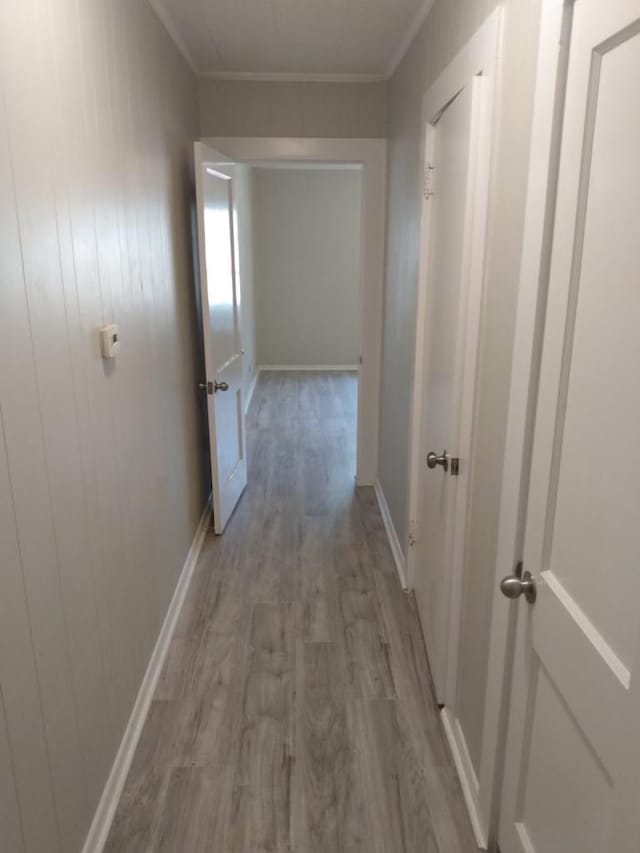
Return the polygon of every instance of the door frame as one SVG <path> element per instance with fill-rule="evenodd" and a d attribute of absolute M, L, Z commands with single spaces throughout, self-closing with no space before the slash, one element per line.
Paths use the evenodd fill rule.
<path fill-rule="evenodd" d="M 490 186 L 496 126 L 495 111 L 498 95 L 502 11 L 499 6 L 490 15 L 424 95 L 422 107 L 422 125 L 424 129 L 421 162 L 426 172 L 433 149 L 436 122 L 448 104 L 466 86 L 473 85 L 481 97 L 474 97 L 471 132 L 477 141 L 477 154 L 469 184 L 474 190 L 470 245 L 465 259 L 466 325 L 465 345 L 458 350 L 456 372 L 456 393 L 461 403 L 453 418 L 458 428 L 457 454 L 464 464 L 471 456 L 474 433 L 475 396 L 481 323 Z M 446 706 L 453 707 L 456 700 L 459 643 L 469 479 L 466 488 L 457 487 L 454 501 L 452 546 L 448 562 L 451 568 L 445 578 L 445 632 L 447 637 L 444 694 L 440 699 L 444 702 L 443 721 L 455 762 L 478 845 L 485 848 L 487 841 L 486 826 L 480 815 L 478 782 L 461 731 Z M 421 221 L 413 387 L 409 436 L 410 456 L 408 486 L 408 520 L 405 538 L 409 587 L 414 588 L 417 568 L 416 541 L 419 535 L 418 516 L 427 449 L 425 445 L 423 407 L 426 396 L 426 325 L 431 286 L 429 275 L 430 206 L 423 191 Z"/>
<path fill-rule="evenodd" d="M 480 812 L 491 844 L 496 845 L 499 819 L 513 669 L 513 656 L 518 608 L 509 606 L 499 589 L 501 579 L 512 572 L 522 558 L 537 398 L 544 331 L 559 162 L 571 16 L 575 0 L 543 0 L 537 62 L 532 131 L 523 239 L 507 422 L 491 623 L 490 645 L 482 740 L 480 783 Z"/>
<path fill-rule="evenodd" d="M 385 139 L 335 139 L 279 137 L 207 137 L 200 141 L 222 153 L 230 160 L 254 165 L 287 162 L 317 164 L 352 164 L 361 166 L 363 176 L 360 281 L 360 337 L 361 359 L 359 370 L 356 484 L 374 486 L 377 479 L 378 465 L 380 386 L 381 371 L 386 232 L 387 143 Z"/>

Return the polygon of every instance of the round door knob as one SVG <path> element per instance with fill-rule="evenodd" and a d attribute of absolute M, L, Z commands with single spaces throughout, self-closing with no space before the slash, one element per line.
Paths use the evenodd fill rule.
<path fill-rule="evenodd" d="M 501 581 L 500 588 L 504 596 L 510 599 L 518 599 L 522 594 L 529 603 L 533 603 L 536 601 L 537 593 L 535 581 L 530 572 L 525 571 L 521 579 L 516 575 L 510 575 L 506 577 Z"/>
<path fill-rule="evenodd" d="M 438 466 L 442 467 L 446 472 L 448 469 L 449 458 L 446 449 L 440 455 L 430 451 L 427 455 L 427 467 L 430 469 L 434 469 Z"/>
<path fill-rule="evenodd" d="M 214 393 L 218 391 L 224 391 L 222 392 L 228 391 L 229 387 L 228 383 L 223 381 L 221 382 L 215 381 L 214 384 Z"/>

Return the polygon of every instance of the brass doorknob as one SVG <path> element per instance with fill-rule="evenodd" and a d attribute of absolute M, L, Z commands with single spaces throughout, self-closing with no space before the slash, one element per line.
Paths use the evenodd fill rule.
<path fill-rule="evenodd" d="M 516 575 L 509 575 L 502 580 L 500 586 L 501 591 L 508 599 L 517 599 L 523 594 L 528 603 L 535 603 L 537 595 L 536 583 L 533 577 L 529 571 L 525 571 L 521 578 Z"/>
<path fill-rule="evenodd" d="M 447 473 L 449 465 L 449 459 L 446 449 L 440 455 L 430 451 L 427 455 L 427 465 L 429 469 L 434 469 L 438 466 L 441 466 Z"/>

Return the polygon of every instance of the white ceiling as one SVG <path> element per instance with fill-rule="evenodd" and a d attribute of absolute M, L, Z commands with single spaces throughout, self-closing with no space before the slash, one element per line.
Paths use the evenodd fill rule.
<path fill-rule="evenodd" d="M 222 76 L 259 79 L 382 79 L 392 73 L 429 10 L 433 0 L 149 0 L 195 71 Z"/>

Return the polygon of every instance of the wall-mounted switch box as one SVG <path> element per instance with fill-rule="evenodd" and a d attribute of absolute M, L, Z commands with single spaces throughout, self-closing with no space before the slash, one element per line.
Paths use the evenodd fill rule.
<path fill-rule="evenodd" d="M 102 357 L 106 359 L 113 359 L 118 355 L 120 348 L 120 342 L 118 326 L 115 324 L 110 324 L 99 328 Z"/>

